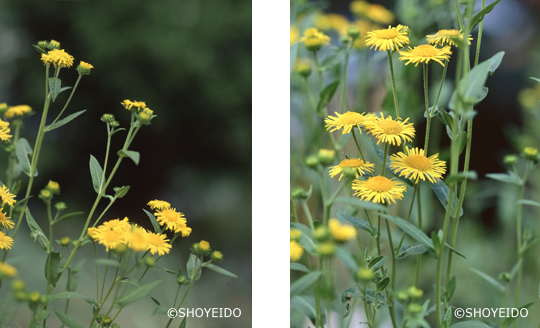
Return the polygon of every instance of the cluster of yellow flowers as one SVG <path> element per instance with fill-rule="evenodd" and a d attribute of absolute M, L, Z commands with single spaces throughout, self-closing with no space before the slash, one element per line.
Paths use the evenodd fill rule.
<path fill-rule="evenodd" d="M 2 209 L 0 212 L 0 249 L 11 249 L 14 240 L 1 230 L 4 229 L 9 230 L 14 228 L 14 222 L 10 220 L 10 219 L 3 210 L 4 206 L 7 205 L 12 208 L 13 208 L 16 202 L 14 194 L 10 193 L 9 189 L 5 186 L 0 187 L 0 196 L 2 204 Z"/>
<path fill-rule="evenodd" d="M 22 117 L 28 115 L 32 110 L 31 106 L 25 105 L 9 106 L 5 103 L 1 103 L 0 106 L 0 113 L 3 113 L 4 115 L 7 119 L 11 119 L 15 117 Z"/>
<path fill-rule="evenodd" d="M 153 113 L 153 111 L 149 108 L 147 108 L 146 103 L 141 101 L 133 101 L 126 99 L 121 103 L 126 109 L 131 110 L 133 110 L 136 114 L 139 121 L 144 124 L 148 123 L 152 117 Z"/>
<path fill-rule="evenodd" d="M 177 212 L 175 208 L 171 208 L 171 206 L 168 202 L 161 200 L 153 200 L 148 203 L 151 209 L 156 210 L 154 214 L 161 226 L 166 226 L 166 230 L 167 229 L 175 233 L 181 233 L 183 237 L 189 236 L 192 230 L 190 227 L 187 227 L 187 222 L 185 217 L 183 213 Z"/>
<path fill-rule="evenodd" d="M 48 41 L 39 41 L 37 46 L 37 50 L 41 52 L 41 59 L 46 66 L 52 64 L 56 68 L 69 68 L 73 66 L 74 61 L 74 57 L 67 53 L 64 49 L 60 49 L 60 43 L 54 40 Z M 77 71 L 82 75 L 89 75 L 91 71 L 94 67 L 90 64 L 80 60 L 80 63 L 77 67 Z M 50 49 L 50 50 L 45 53 L 46 49 Z"/>

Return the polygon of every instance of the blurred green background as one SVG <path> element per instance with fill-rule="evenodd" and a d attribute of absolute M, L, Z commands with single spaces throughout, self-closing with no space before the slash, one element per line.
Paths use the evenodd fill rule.
<path fill-rule="evenodd" d="M 0 2 L 0 101 L 10 105 L 29 104 L 37 114 L 26 119 L 21 135 L 34 144 L 43 105 L 44 67 L 39 54 L 30 46 L 40 40 L 58 40 L 65 51 L 75 57 L 75 67 L 81 59 L 95 67 L 90 76 L 83 77 L 67 110 L 68 114 L 84 109 L 89 110 L 71 123 L 46 135 L 33 190 L 34 195 L 51 179 L 60 183 L 62 194 L 54 200 L 67 202 L 68 211 L 89 211 L 95 197 L 88 166 L 90 153 L 103 163 L 106 143 L 106 126 L 99 119 L 103 113 L 113 113 L 124 128 L 129 126 L 129 112 L 119 103 L 125 99 L 144 101 L 157 117 L 139 132 L 131 148 L 142 153 L 139 166 L 128 160 L 123 162 L 111 186 L 131 185 L 130 192 L 110 209 L 104 220 L 126 217 L 147 228 L 152 228 L 142 209 L 151 199 L 164 199 L 185 215 L 193 232 L 190 237 L 177 240 L 171 252 L 159 264 L 174 271 L 187 260 L 190 245 L 203 239 L 225 255 L 222 267 L 237 274 L 239 279 L 229 278 L 208 270 L 193 288 L 183 307 L 218 307 L 241 308 L 241 318 L 227 319 L 188 319 L 188 327 L 251 327 L 251 1 L 211 1 L 25 2 Z M 24 225 L 9 256 L 31 289 L 44 292 L 45 282 L 43 267 L 46 258 L 38 245 L 29 240 L 28 228 Z M 150 316 L 156 306 L 148 297 L 123 310 L 117 322 L 123 327 L 164 327 L 166 315 Z M 165 279 L 151 294 L 166 307 L 172 306 L 176 285 L 174 276 L 155 269 L 145 280 Z M 95 288 L 91 246 L 84 249 L 76 257 L 88 258 L 78 292 L 93 295 Z M 82 228 L 84 217 L 68 220 L 55 230 L 55 236 L 77 238 Z M 92 308 L 86 302 L 75 300 L 69 314 L 86 324 L 92 316 Z M 37 221 L 46 229 L 45 205 L 34 197 L 28 204 Z M 62 86 L 74 85 L 78 74 L 74 68 L 61 70 Z M 66 91 L 53 103 L 50 116 L 57 114 L 70 94 Z M 29 310 L 21 305 L 20 315 L 12 324 L 26 326 Z M 125 135 L 121 132 L 113 137 L 112 154 L 121 148 Z M 53 314 L 46 324 L 57 327 L 59 322 Z M 7 157 L 0 162 L 0 172 L 5 172 Z M 56 301 L 51 307 L 63 308 L 64 301 Z M 62 291 L 66 281 L 61 281 L 55 291 Z M 23 195 L 28 177 L 23 178 Z M 107 256 L 102 246 L 100 256 Z M 105 207 L 104 200 L 97 211 Z"/>
<path fill-rule="evenodd" d="M 474 120 L 470 169 L 478 172 L 478 180 L 468 182 L 463 216 L 460 222 L 456 248 L 468 258 L 454 257 L 453 273 L 458 276 L 458 285 L 452 304 L 458 307 L 483 307 L 514 306 L 515 281 L 511 283 L 505 296 L 495 290 L 492 286 L 469 269 L 471 267 L 481 270 L 497 279 L 500 273 L 510 271 L 516 262 L 516 205 L 518 186 L 487 179 L 486 173 L 504 173 L 508 167 L 501 162 L 505 154 L 520 154 L 526 146 L 540 148 L 540 84 L 528 77 L 540 77 L 540 48 L 538 22 L 540 15 L 540 2 L 532 0 L 504 0 L 485 18 L 480 56 L 480 62 L 501 51 L 506 53 L 494 76 L 489 76 L 486 85 L 490 89 L 487 97 L 474 108 L 479 112 Z M 394 114 L 386 54 L 363 48 L 353 50 L 350 59 L 347 80 L 347 102 L 349 110 L 360 112 L 382 112 Z M 291 189 L 301 185 L 307 190 L 312 183 L 315 191 L 310 200 L 311 210 L 321 217 L 322 208 L 316 174 L 301 163 L 305 157 L 316 152 L 322 145 L 314 142 L 312 138 L 326 142 L 326 148 L 331 148 L 325 135 L 313 136 L 306 124 L 309 111 L 306 100 L 304 83 L 299 74 L 291 74 Z M 411 27 L 410 47 L 425 43 L 426 34 L 434 34 L 441 29 L 456 28 L 454 1 L 432 0 L 383 0 L 366 2 L 382 5 L 394 13 L 395 19 L 391 25 L 403 24 Z M 322 48 L 317 55 L 323 62 L 340 44 L 339 39 L 348 24 L 355 24 L 357 19 L 350 11 L 351 0 L 319 1 L 291 0 L 291 30 L 302 34 L 305 29 L 317 26 L 332 38 L 330 46 Z M 421 66 L 397 64 L 395 60 L 394 64 L 400 109 L 415 124 L 417 139 L 414 146 L 422 144 L 425 131 L 424 107 Z M 529 317 L 521 321 L 519 327 L 532 327 L 540 322 L 540 308 L 538 291 L 540 272 L 539 247 L 537 243 L 525 254 L 521 298 L 521 304 L 534 300 L 538 301 L 529 308 Z M 424 203 L 424 231 L 429 233 L 442 228 L 444 210 L 429 188 L 422 188 L 423 196 L 431 199 Z M 448 160 L 449 139 L 440 120 L 434 119 L 431 126 L 430 152 L 439 152 L 441 160 Z M 433 286 L 436 261 L 425 255 L 422 262 L 424 279 L 420 284 L 426 299 L 434 300 Z M 524 206 L 523 227 L 530 225 L 533 239 L 540 236 L 539 207 Z M 398 262 L 397 286 L 405 287 L 411 284 L 414 273 L 414 260 L 408 259 Z M 446 109 L 453 88 L 456 64 L 454 55 L 449 66 L 446 82 L 438 105 Z M 524 198 L 538 202 L 540 198 L 540 173 L 537 167 L 526 186 Z M 437 64 L 429 64 L 430 100 L 435 98 L 443 67 Z M 336 290 L 339 295 L 355 283 L 346 268 L 338 267 Z M 319 90 L 312 55 L 300 44 L 298 57 L 311 63 L 313 72 L 309 79 L 313 90 Z M 342 61 L 324 73 L 324 86 L 340 77 Z M 339 88 L 328 108 L 329 114 L 339 110 L 339 96 L 341 92 Z M 478 28 L 472 34 L 471 53 L 475 54 Z M 359 143 L 370 150 L 370 138 L 363 134 Z M 341 303 L 334 308 L 339 313 L 345 313 L 345 307 Z M 356 154 L 352 140 L 345 151 Z M 331 192 L 338 186 L 337 181 L 329 181 Z M 475 1 L 475 12 L 480 10 L 481 0 Z M 495 327 L 501 320 L 486 319 Z M 298 311 L 292 310 L 293 324 L 303 321 L 293 321 Z M 316 124 L 323 124 L 321 119 L 313 115 Z M 406 198 L 402 207 L 407 207 L 410 198 Z M 298 215 L 304 217 L 303 211 L 297 208 Z M 295 33 L 291 31 L 291 45 Z M 364 231 L 359 234 L 365 240 Z"/>

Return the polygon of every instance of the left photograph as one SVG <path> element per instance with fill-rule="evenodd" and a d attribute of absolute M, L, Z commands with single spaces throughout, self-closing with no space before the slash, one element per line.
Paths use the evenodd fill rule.
<path fill-rule="evenodd" d="M 2 145 L 0 152 L 0 327 L 126 327 L 251 327 L 252 316 L 251 167 L 251 1 L 220 1 L 208 6 L 190 0 L 186 2 L 147 3 L 109 2 L 0 3 L 0 137 Z"/>

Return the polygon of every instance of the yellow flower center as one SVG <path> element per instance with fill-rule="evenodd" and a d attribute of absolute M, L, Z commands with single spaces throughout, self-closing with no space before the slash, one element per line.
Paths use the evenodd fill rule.
<path fill-rule="evenodd" d="M 421 171 L 426 171 L 430 169 L 432 165 L 431 161 L 423 155 L 422 155 L 415 154 L 407 156 L 404 160 L 404 162 L 411 167 Z"/>
<path fill-rule="evenodd" d="M 119 238 L 119 234 L 118 232 L 113 230 L 109 230 L 103 235 L 104 237 L 103 239 L 108 242 L 116 242 Z"/>
<path fill-rule="evenodd" d="M 339 123 L 342 124 L 360 124 L 364 121 L 364 117 L 360 114 L 355 112 L 347 112 L 339 117 Z"/>
<path fill-rule="evenodd" d="M 456 36 L 460 35 L 460 32 L 458 30 L 452 29 L 444 29 L 437 32 L 437 35 L 448 36 Z"/>
<path fill-rule="evenodd" d="M 424 57 L 436 57 L 438 53 L 438 49 L 432 45 L 426 44 L 425 45 L 421 45 L 414 48 L 412 52 L 415 56 Z"/>
<path fill-rule="evenodd" d="M 399 123 L 395 121 L 391 120 L 384 120 L 379 122 L 378 121 L 378 125 L 383 131 L 386 135 L 397 135 L 401 133 L 402 129 Z"/>
<path fill-rule="evenodd" d="M 344 159 L 340 164 L 340 165 L 342 168 L 349 167 L 358 167 L 362 165 L 363 163 L 364 162 L 360 159 Z"/>
<path fill-rule="evenodd" d="M 162 212 L 162 213 L 165 218 L 170 221 L 174 222 L 178 221 L 179 217 L 179 216 L 174 210 L 168 209 Z"/>
<path fill-rule="evenodd" d="M 389 179 L 385 177 L 381 176 L 377 176 L 369 179 L 366 183 L 366 187 L 371 190 L 377 192 L 386 192 L 390 190 L 394 187 L 394 183 Z"/>
<path fill-rule="evenodd" d="M 392 39 L 398 36 L 398 31 L 395 29 L 387 29 L 385 30 L 378 30 L 376 33 L 376 37 L 380 39 Z"/>
<path fill-rule="evenodd" d="M 157 246 L 161 246 L 163 243 L 163 241 L 158 235 L 152 234 L 148 236 L 148 242 L 153 245 Z"/>

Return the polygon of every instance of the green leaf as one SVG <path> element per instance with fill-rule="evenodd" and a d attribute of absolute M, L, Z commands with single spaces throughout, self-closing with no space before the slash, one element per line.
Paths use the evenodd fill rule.
<path fill-rule="evenodd" d="M 187 317 L 184 317 L 179 326 L 179 328 L 185 328 L 186 326 L 186 321 Z"/>
<path fill-rule="evenodd" d="M 335 52 L 326 58 L 322 61 L 319 70 L 321 71 L 325 71 L 329 69 L 342 62 L 342 61 L 346 54 L 347 50 L 347 46 L 342 46 L 337 48 Z"/>
<path fill-rule="evenodd" d="M 57 279 L 58 275 L 58 271 L 60 264 L 61 259 L 62 261 L 62 255 L 60 252 L 56 252 L 52 251 L 54 252 L 50 252 L 46 260 L 45 265 L 45 276 L 49 283 L 53 285 L 53 287 L 56 287 Z"/>
<path fill-rule="evenodd" d="M 461 131 L 456 138 L 456 140 L 458 147 L 458 154 L 461 154 L 463 151 L 466 145 L 467 141 L 467 134 L 465 131 Z"/>
<path fill-rule="evenodd" d="M 399 217 L 385 214 L 379 214 L 383 217 L 393 222 L 410 236 L 425 247 L 432 256 L 436 257 L 435 250 L 432 242 L 430 238 L 421 230 L 417 227 L 411 223 Z"/>
<path fill-rule="evenodd" d="M 99 305 L 95 299 L 91 297 L 77 293 L 73 292 L 59 292 L 61 293 L 57 293 L 48 295 L 48 299 L 50 300 L 61 299 L 82 299 L 84 300 L 91 305 L 96 306 L 94 307 L 99 307 Z"/>
<path fill-rule="evenodd" d="M 297 42 L 290 47 L 290 72 L 292 73 L 297 56 L 298 52 L 299 45 Z"/>
<path fill-rule="evenodd" d="M 142 298 L 148 294 L 151 290 L 161 282 L 161 280 L 157 280 L 159 281 L 155 281 L 135 287 L 126 293 L 121 296 L 115 304 L 117 307 L 121 308 Z"/>
<path fill-rule="evenodd" d="M 123 186 L 121 187 L 115 187 L 112 189 L 116 192 L 115 193 L 114 197 L 117 198 L 122 198 L 126 195 L 130 188 L 130 186 Z"/>
<path fill-rule="evenodd" d="M 99 194 L 102 181 L 103 172 L 102 168 L 97 160 L 94 156 L 90 155 L 90 161 L 89 163 L 92 180 L 93 186 L 95 191 Z"/>
<path fill-rule="evenodd" d="M 187 271 L 190 280 L 196 281 L 200 279 L 202 271 L 202 267 L 200 271 L 199 269 L 201 266 L 201 262 L 197 256 L 191 253 L 188 261 L 187 264 Z M 198 274 L 195 276 L 196 272 Z"/>
<path fill-rule="evenodd" d="M 505 54 L 504 50 L 491 57 L 491 62 L 488 70 L 491 76 L 492 75 L 495 71 L 500 65 Z"/>
<path fill-rule="evenodd" d="M 340 259 L 348 268 L 352 270 L 352 272 L 356 272 L 358 269 L 358 265 L 351 252 L 348 250 L 338 246 L 335 253 L 336 257 Z"/>
<path fill-rule="evenodd" d="M 491 326 L 479 321 L 465 321 L 458 323 L 451 326 L 449 327 L 452 328 L 491 328 Z"/>
<path fill-rule="evenodd" d="M 352 224 L 354 226 L 360 229 L 367 231 L 371 236 L 375 237 L 377 234 L 377 230 L 374 226 L 372 230 L 370 223 L 362 219 L 347 215 L 342 213 L 338 213 L 338 219 L 342 220 L 346 220 Z"/>
<path fill-rule="evenodd" d="M 486 174 L 485 176 L 491 179 L 492 179 L 506 183 L 517 184 L 515 185 L 520 185 L 521 183 L 520 179 L 511 171 L 509 171 L 508 174 L 500 173 L 494 173 Z"/>
<path fill-rule="evenodd" d="M 167 314 L 168 310 L 170 309 L 160 305 L 156 307 L 151 316 L 153 316 L 157 314 Z"/>
<path fill-rule="evenodd" d="M 306 289 L 316 282 L 323 273 L 322 271 L 314 271 L 316 272 L 311 272 L 303 276 L 290 285 L 290 296 L 293 297 L 300 294 L 301 293 Z"/>
<path fill-rule="evenodd" d="M 530 200 L 523 199 L 518 201 L 517 200 L 517 204 L 528 205 L 540 207 L 540 203 Z"/>
<path fill-rule="evenodd" d="M 486 6 L 472 17 L 471 23 L 471 27 L 470 31 L 473 31 L 480 23 L 484 18 L 484 16 L 493 10 L 493 8 L 502 0 L 497 0 Z"/>
<path fill-rule="evenodd" d="M 61 85 L 61 81 L 59 78 L 53 77 L 49 77 L 51 78 L 48 78 L 50 92 L 52 97 L 52 98 L 53 103 L 60 92 Z"/>
<path fill-rule="evenodd" d="M 540 79 L 539 78 L 531 77 L 529 78 L 538 82 L 540 82 Z"/>
<path fill-rule="evenodd" d="M 438 116 L 442 123 L 448 126 L 453 126 L 453 123 L 454 117 L 450 115 L 447 111 L 439 107 Z"/>
<path fill-rule="evenodd" d="M 64 324 L 70 328 L 83 328 L 83 326 L 78 323 L 73 319 L 66 314 L 56 309 L 54 309 L 55 312 L 57 316 L 62 322 Z"/>
<path fill-rule="evenodd" d="M 503 293 L 505 292 L 505 287 L 495 279 L 483 272 L 479 270 L 472 268 L 469 269 L 485 280 L 490 284 L 496 289 L 500 292 Z"/>
<path fill-rule="evenodd" d="M 16 150 L 16 155 L 19 163 L 20 163 L 22 171 L 28 176 L 30 177 L 31 171 L 31 163 L 28 157 L 28 155 L 32 156 L 33 152 L 31 147 L 26 138 L 20 138 L 17 143 Z M 37 167 L 34 173 L 35 178 L 38 174 Z"/>
<path fill-rule="evenodd" d="M 389 283 L 390 279 L 389 277 L 385 277 L 377 283 L 377 287 L 376 288 L 377 292 L 383 291 Z"/>
<path fill-rule="evenodd" d="M 323 108 L 330 102 L 334 95 L 336 91 L 340 81 L 338 79 L 328 85 L 321 91 L 318 104 L 317 107 L 317 112 L 320 113 L 322 108 Z"/>
<path fill-rule="evenodd" d="M 124 157 L 128 157 L 133 160 L 133 162 L 137 165 L 139 164 L 140 158 L 140 153 L 136 151 L 124 150 L 119 150 L 118 152 L 118 156 Z"/>
<path fill-rule="evenodd" d="M 446 287 L 446 291 L 445 294 L 447 302 L 449 302 L 453 296 L 454 293 L 456 288 L 457 282 L 456 276 L 454 275 L 449 281 Z"/>
<path fill-rule="evenodd" d="M 386 212 L 387 208 L 383 205 L 371 202 L 361 200 L 357 198 L 341 197 L 337 197 L 334 202 L 336 203 L 340 203 L 355 207 L 356 207 L 368 210 L 377 211 L 381 211 Z"/>
<path fill-rule="evenodd" d="M 67 214 L 63 215 L 55 220 L 52 224 L 54 225 L 61 221 L 72 218 L 78 216 L 82 215 L 85 213 L 81 211 L 77 211 L 79 212 L 74 212 Z"/>
<path fill-rule="evenodd" d="M 207 264 L 202 266 L 209 268 L 214 271 L 223 275 L 235 278 L 238 278 L 238 276 L 220 267 L 210 263 Z"/>
<path fill-rule="evenodd" d="M 159 224 L 157 220 L 153 214 L 144 209 L 142 210 L 146 213 L 150 220 L 155 232 L 159 234 L 160 232 L 161 234 L 161 229 Z"/>
<path fill-rule="evenodd" d="M 374 272 L 378 270 L 383 266 L 387 259 L 387 257 L 382 255 L 374 258 L 368 263 L 368 267 Z"/>
<path fill-rule="evenodd" d="M 72 89 L 72 87 L 70 86 L 66 86 L 68 87 L 64 87 L 60 88 L 59 93 L 59 94 L 70 89 Z"/>
<path fill-rule="evenodd" d="M 523 260 L 522 259 L 518 259 L 520 260 L 515 264 L 510 273 L 510 282 L 511 282 L 517 273 L 522 264 Z"/>
<path fill-rule="evenodd" d="M 14 185 L 12 188 L 11 193 L 15 195 L 20 191 L 22 184 L 21 180 L 18 180 Z"/>
<path fill-rule="evenodd" d="M 315 299 L 311 296 L 296 296 L 291 299 L 290 304 L 293 307 L 297 309 L 308 317 L 313 324 L 316 320 L 316 315 L 317 313 L 316 308 L 316 304 Z M 325 311 L 322 311 L 323 321 L 323 325 L 326 321 L 326 316 Z"/>
<path fill-rule="evenodd" d="M 290 263 L 290 270 L 300 271 L 308 273 L 311 271 L 304 265 L 299 263 Z"/>
<path fill-rule="evenodd" d="M 293 228 L 302 231 L 302 234 L 300 239 L 299 242 L 305 250 L 309 253 L 313 255 L 317 254 L 316 250 L 316 246 L 312 238 L 312 234 L 310 228 L 300 223 L 294 222 L 293 222 L 289 224 Z"/>
<path fill-rule="evenodd" d="M 68 123 L 88 110 L 85 110 L 87 109 L 80 111 L 72 114 L 63 119 L 60 120 L 52 124 L 45 127 L 45 131 L 48 132 L 58 128 Z"/>
<path fill-rule="evenodd" d="M 423 245 L 419 243 L 414 243 L 416 244 L 402 246 L 398 253 L 397 254 L 396 259 L 402 259 L 409 255 L 413 255 L 425 253 L 428 250 Z"/>
<path fill-rule="evenodd" d="M 435 231 L 432 231 L 431 233 L 431 237 L 432 243 L 436 253 L 438 254 L 440 250 L 440 242 L 439 237 Z M 441 232 L 441 230 L 438 231 Z"/>
<path fill-rule="evenodd" d="M 516 317 L 515 317 L 509 316 L 511 317 L 506 318 L 503 322 L 501 326 L 503 327 L 507 326 L 511 323 L 512 323 L 515 318 L 516 320 Z M 518 310 L 520 310 L 524 308 L 528 308 L 529 307 L 535 303 L 535 301 L 531 301 L 529 302 L 524 304 L 520 306 L 519 306 Z"/>
<path fill-rule="evenodd" d="M 26 211 L 26 220 L 29 227 L 31 231 L 31 236 L 33 240 L 34 241 L 38 241 L 45 252 L 49 253 L 49 243 L 48 239 L 45 235 L 40 227 L 34 219 L 31 214 L 27 206 Z"/>
<path fill-rule="evenodd" d="M 432 188 L 440 202 L 443 206 L 446 209 L 449 196 L 449 187 L 442 181 L 444 180 L 439 180 L 438 182 L 434 183 L 430 183 L 431 188 Z M 454 215 L 455 210 L 454 207 L 458 205 L 458 197 L 455 195 L 453 195 L 453 199 L 452 203 L 451 212 L 452 218 Z M 461 217 L 463 214 L 463 207 L 462 209 L 461 207 L 459 216 Z"/>
<path fill-rule="evenodd" d="M 50 311 L 41 309 L 36 309 L 35 315 L 34 316 L 34 320 L 38 321 L 42 321 L 49 317 L 51 313 Z M 3 326 L 0 326 L 1 327 L 3 328 Z"/>
<path fill-rule="evenodd" d="M 467 172 L 460 172 L 456 174 L 446 177 L 445 182 L 448 186 L 449 185 L 461 182 L 468 179 L 469 180 L 477 180 L 477 173 L 474 171 L 469 171 Z"/>
<path fill-rule="evenodd" d="M 481 93 L 487 79 L 489 71 L 489 66 L 491 62 L 491 58 L 479 64 L 475 67 L 470 70 L 466 77 L 464 91 L 460 86 L 460 91 L 464 93 L 461 96 L 463 101 L 471 104 L 475 103 Z"/>

